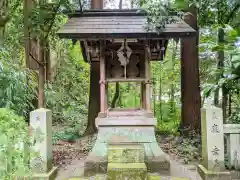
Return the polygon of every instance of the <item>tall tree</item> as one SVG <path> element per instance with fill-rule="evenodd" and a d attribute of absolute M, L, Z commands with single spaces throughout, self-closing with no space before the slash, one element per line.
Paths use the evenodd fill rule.
<path fill-rule="evenodd" d="M 0 47 L 4 46 L 3 45 L 4 40 L 5 28 L 6 24 L 9 19 L 8 14 L 8 1 L 0 1 Z"/>
<path fill-rule="evenodd" d="M 90 90 L 89 99 L 88 112 L 88 116 L 87 127 L 84 133 L 84 135 L 87 135 L 95 133 L 97 130 L 96 126 L 95 125 L 95 119 L 100 111 L 100 87 L 99 83 L 100 79 L 100 63 L 98 62 L 92 62 L 90 66 Z M 92 0 L 91 4 L 91 8 L 94 9 L 102 9 L 103 7 L 103 0 Z"/>
<path fill-rule="evenodd" d="M 23 2 L 16 0 L 0 0 L 0 47 L 3 46 L 5 33 L 6 26 L 7 24 L 10 20 L 17 9 L 21 4 Z"/>
<path fill-rule="evenodd" d="M 197 31 L 197 36 L 181 40 L 181 58 L 182 56 L 181 63 L 181 98 L 183 103 L 182 106 L 182 113 L 181 118 L 182 116 L 181 127 L 182 131 L 187 133 L 191 130 L 195 130 L 200 132 L 201 123 L 200 114 L 201 101 L 200 94 L 200 90 L 199 67 L 199 52 L 198 48 L 199 40 L 197 16 L 197 10 L 195 6 L 191 6 L 187 11 L 186 15 L 184 18 L 185 22 L 191 26 L 191 27 Z"/>

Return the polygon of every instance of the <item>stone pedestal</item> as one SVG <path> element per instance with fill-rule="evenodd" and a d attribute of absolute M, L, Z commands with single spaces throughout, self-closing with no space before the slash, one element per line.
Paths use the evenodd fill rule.
<path fill-rule="evenodd" d="M 201 117 L 202 117 L 201 121 L 202 135 L 202 154 L 203 160 L 201 165 L 199 165 L 198 169 L 199 173 L 203 179 L 204 180 L 212 180 L 218 176 L 219 174 L 219 180 L 221 176 L 224 176 L 223 180 L 228 180 L 228 176 L 230 176 L 230 172 L 226 172 L 225 168 L 224 159 L 224 138 L 223 125 L 222 110 L 219 108 L 209 105 L 205 106 L 207 107 L 202 108 L 201 113 Z"/>
<path fill-rule="evenodd" d="M 30 126 L 34 140 L 34 144 L 33 148 L 34 158 L 31 159 L 31 166 L 34 176 L 33 174 L 34 179 L 52 180 L 56 178 L 55 177 L 57 173 L 57 168 L 52 166 L 52 149 L 53 151 L 52 142 L 52 113 L 50 110 L 41 108 L 30 113 Z"/>
<path fill-rule="evenodd" d="M 144 160 L 147 167 L 148 171 L 153 173 L 158 172 L 167 174 L 170 169 L 170 164 L 168 156 L 162 151 L 157 142 L 155 136 L 155 132 L 156 118 L 150 118 L 145 114 L 145 110 L 142 114 L 138 112 L 132 112 L 129 116 L 124 116 L 124 112 L 122 110 L 119 117 L 116 113 L 109 113 L 107 118 L 96 118 L 96 125 L 98 128 L 98 136 L 95 144 L 92 150 L 89 154 L 85 162 L 84 176 L 90 176 L 94 175 L 98 173 L 107 173 L 108 155 L 108 149 L 110 145 L 114 145 L 128 144 L 133 146 L 137 144 L 143 146 L 144 150 L 145 158 Z"/>

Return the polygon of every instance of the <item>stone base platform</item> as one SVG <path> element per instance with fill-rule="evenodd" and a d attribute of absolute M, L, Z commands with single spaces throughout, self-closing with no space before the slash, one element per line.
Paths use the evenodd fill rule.
<path fill-rule="evenodd" d="M 198 168 L 198 172 L 203 180 L 232 180 L 231 173 L 230 171 L 220 172 L 216 172 L 207 170 L 203 165 L 199 165 Z"/>
<path fill-rule="evenodd" d="M 145 163 L 147 167 L 148 172 L 153 173 L 157 172 L 163 174 L 167 174 L 170 169 L 170 165 L 168 156 L 163 152 L 159 146 L 155 136 L 155 131 L 156 119 L 150 114 L 140 110 L 136 111 L 133 110 L 129 111 L 110 111 L 106 117 L 100 117 L 96 118 L 96 125 L 98 129 L 98 136 L 94 146 L 92 150 L 89 154 L 85 162 L 84 176 L 93 176 L 98 173 L 107 174 L 108 154 L 108 149 L 110 145 L 118 144 L 116 145 L 127 144 L 133 145 L 136 144 L 144 146 L 145 159 Z"/>
<path fill-rule="evenodd" d="M 148 174 L 147 180 L 191 180 L 191 179 L 179 177 L 163 176 L 157 175 L 159 176 L 155 175 Z M 108 180 L 107 177 L 107 175 L 97 175 L 97 176 L 89 178 L 71 178 L 68 180 Z M 119 180 L 123 180 L 121 179 L 116 179 Z"/>
<path fill-rule="evenodd" d="M 55 180 L 56 176 L 57 176 L 58 168 L 57 167 L 53 167 L 49 172 L 45 174 L 43 173 L 39 174 L 41 173 L 37 174 L 34 174 L 33 176 L 33 180 Z"/>

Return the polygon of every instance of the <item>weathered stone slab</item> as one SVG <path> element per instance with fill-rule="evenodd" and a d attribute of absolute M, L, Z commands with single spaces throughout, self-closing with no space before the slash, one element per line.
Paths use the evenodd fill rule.
<path fill-rule="evenodd" d="M 240 168 L 240 134 L 228 134 L 227 137 L 227 147 L 228 161 L 227 165 L 229 169 L 233 168 L 237 170 L 239 170 Z"/>
<path fill-rule="evenodd" d="M 142 145 L 137 145 L 133 144 L 129 145 L 125 144 L 126 145 L 109 145 L 108 150 L 108 163 L 144 163 L 144 146 Z"/>
<path fill-rule="evenodd" d="M 39 178 L 46 179 L 54 179 L 55 176 L 57 172 L 57 168 L 52 166 L 52 118 L 52 114 L 51 110 L 41 108 L 31 112 L 30 115 L 30 127 L 32 132 L 31 135 L 34 140 L 35 144 L 33 145 L 32 154 L 33 158 L 31 160 L 31 167 L 34 174 L 35 179 Z"/>
<path fill-rule="evenodd" d="M 204 166 L 200 165 L 198 167 L 198 172 L 203 180 L 232 180 L 231 175 L 232 174 L 228 171 L 220 171 L 222 172 L 211 171 L 207 170 Z"/>
<path fill-rule="evenodd" d="M 148 118 L 141 116 L 131 116 L 127 117 L 114 117 L 100 118 L 96 118 L 96 123 L 95 121 L 96 127 L 103 126 L 120 126 L 124 125 L 125 126 L 129 126 L 138 124 L 140 126 L 154 126 L 158 123 L 157 122 L 155 118 Z"/>
<path fill-rule="evenodd" d="M 109 126 L 111 127 L 100 127 L 99 130 L 99 135 L 97 140 L 102 143 L 109 143 L 109 144 L 118 142 L 125 143 L 139 143 L 156 142 L 154 126 L 145 127 L 143 126 L 128 126 L 124 127 L 120 126 L 114 127 Z"/>
<path fill-rule="evenodd" d="M 41 173 L 37 174 L 37 173 L 33 175 L 33 176 L 32 180 L 55 180 L 55 179 L 57 175 L 58 171 L 57 167 L 53 167 L 48 173 Z"/>
<path fill-rule="evenodd" d="M 240 124 L 225 124 L 223 125 L 224 129 L 224 134 L 240 134 Z"/>
<path fill-rule="evenodd" d="M 201 113 L 202 113 L 201 117 L 202 117 L 201 123 L 202 133 L 202 154 L 203 160 L 202 164 L 207 170 L 219 172 L 225 169 L 224 158 L 224 144 L 223 123 L 222 112 L 221 108 L 214 107 L 210 105 L 209 106 L 202 108 Z"/>
<path fill-rule="evenodd" d="M 133 180 L 142 180 L 147 178 L 147 169 L 145 164 L 143 163 L 109 163 L 108 166 L 108 179 L 111 180 L 126 180 L 124 179 Z"/>

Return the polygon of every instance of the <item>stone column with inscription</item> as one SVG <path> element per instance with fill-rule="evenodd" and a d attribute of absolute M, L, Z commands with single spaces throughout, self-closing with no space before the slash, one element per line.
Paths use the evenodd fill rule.
<path fill-rule="evenodd" d="M 198 171 L 203 180 L 211 180 L 215 179 L 222 180 L 226 180 L 230 179 L 230 172 L 225 171 L 224 156 L 224 139 L 223 124 L 222 109 L 220 108 L 215 107 L 211 104 L 210 100 L 207 105 L 201 109 L 201 114 L 202 120 L 201 118 L 202 138 L 202 156 L 203 160 L 201 165 L 198 166 Z"/>
<path fill-rule="evenodd" d="M 31 167 L 33 172 L 33 176 L 35 179 L 50 180 L 54 180 L 57 173 L 57 168 L 52 166 L 52 149 L 53 151 L 52 142 L 52 111 L 47 109 L 42 108 L 31 112 L 30 115 L 30 126 L 32 133 L 32 137 L 34 141 L 32 152 L 34 154 L 32 159 L 31 160 Z"/>

